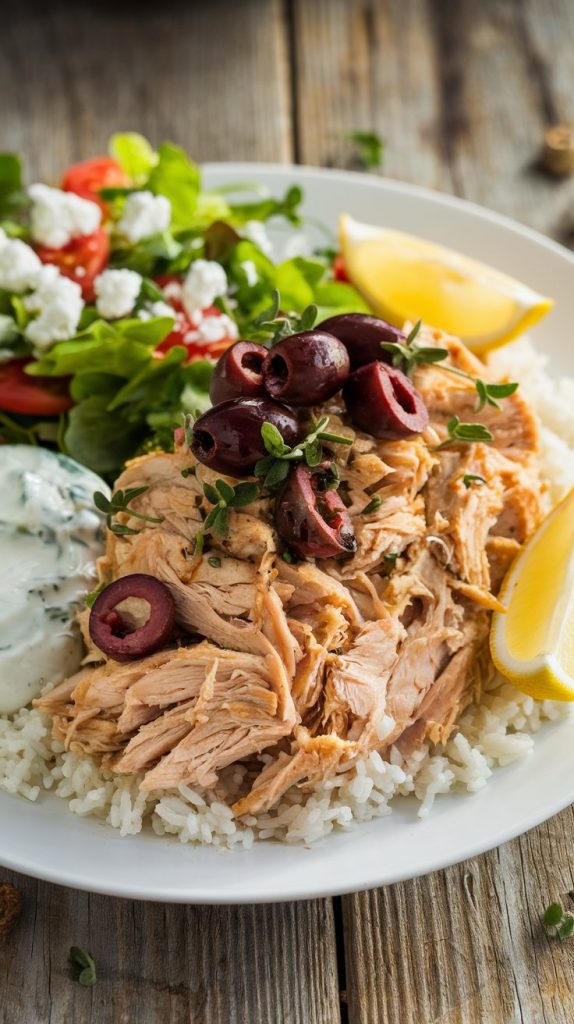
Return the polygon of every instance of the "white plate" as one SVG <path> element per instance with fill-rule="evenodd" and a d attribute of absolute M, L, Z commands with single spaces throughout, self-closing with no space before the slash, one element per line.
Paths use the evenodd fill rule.
<path fill-rule="evenodd" d="M 574 800 L 574 719 L 544 728 L 536 738 L 534 752 L 521 762 L 496 772 L 486 788 L 477 794 L 440 796 L 429 818 L 419 822 L 414 803 L 405 799 L 396 804 L 392 816 L 331 836 L 309 848 L 259 842 L 251 851 L 221 852 L 213 848 L 198 848 L 146 834 L 122 839 L 111 827 L 70 814 L 64 801 L 45 795 L 35 804 L 0 793 L 0 864 L 57 883 L 118 896 L 175 902 L 216 903 L 262 902 L 317 897 L 379 886 L 430 872 L 490 849 L 540 823 Z M 232 181 L 259 181 L 279 195 L 292 182 L 304 185 L 307 212 L 335 228 L 339 211 L 346 210 L 360 220 L 402 229 L 453 247 L 510 273 L 556 300 L 556 309 L 535 331 L 536 344 L 553 355 L 557 371 L 574 374 L 574 348 L 571 344 L 574 276 L 574 255 L 545 238 L 505 218 L 456 199 L 398 183 L 362 175 L 310 169 L 249 164 L 208 166 L 207 179 L 212 186 Z"/>

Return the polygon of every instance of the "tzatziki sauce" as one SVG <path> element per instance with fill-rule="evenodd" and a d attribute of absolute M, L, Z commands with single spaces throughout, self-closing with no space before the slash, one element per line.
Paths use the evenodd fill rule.
<path fill-rule="evenodd" d="M 93 492 L 98 489 L 109 495 L 109 488 L 97 475 L 66 456 L 39 447 L 3 444 L 0 448 L 0 714 L 11 713 L 28 704 L 49 683 L 59 682 L 78 668 L 82 657 L 82 639 L 73 617 L 96 584 L 96 560 L 103 552 L 103 518 L 93 505 Z"/>

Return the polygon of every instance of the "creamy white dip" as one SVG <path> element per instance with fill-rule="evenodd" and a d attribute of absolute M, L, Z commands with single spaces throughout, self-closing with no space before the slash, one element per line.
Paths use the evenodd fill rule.
<path fill-rule="evenodd" d="M 98 476 L 67 457 L 38 447 L 0 445 L 0 713 L 10 713 L 29 703 L 47 683 L 58 682 L 78 668 L 82 654 L 81 637 L 72 620 L 88 592 L 94 589 L 96 579 L 95 560 L 103 551 L 102 518 L 93 505 L 93 492 L 98 489 L 110 494 L 107 486 Z"/>

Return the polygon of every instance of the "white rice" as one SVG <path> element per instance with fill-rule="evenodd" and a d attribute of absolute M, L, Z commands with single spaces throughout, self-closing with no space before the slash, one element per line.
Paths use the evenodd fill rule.
<path fill-rule="evenodd" d="M 293 787 L 272 811 L 236 822 L 230 809 L 212 792 L 201 792 L 183 784 L 176 791 L 139 792 L 140 776 L 119 777 L 99 769 L 90 759 L 66 751 L 50 735 L 50 720 L 28 707 L 10 717 L 0 717 L 0 788 L 34 801 L 47 789 L 66 801 L 72 813 L 100 818 L 124 835 L 135 835 L 148 826 L 158 835 L 176 835 L 181 842 L 250 848 L 256 838 L 311 843 L 335 830 L 349 829 L 354 823 L 390 814 L 393 796 L 413 794 L 419 802 L 418 817 L 428 815 L 437 796 L 454 790 L 475 793 L 486 785 L 494 769 L 525 757 L 533 750 L 534 736 L 544 721 L 567 717 L 571 705 L 535 701 L 498 677 L 486 687 L 479 704 L 470 706 L 459 721 L 457 730 L 443 749 L 425 745 L 405 761 L 395 748 L 388 763 L 375 751 L 357 765 L 306 791 Z M 555 502 L 574 485 L 574 420 L 570 417 L 574 402 L 574 380 L 553 381 L 545 372 L 545 361 L 524 339 L 496 354 L 493 361 L 499 371 L 521 381 L 521 388 L 539 414 L 543 427 L 543 471 L 548 481 L 551 498 Z M 240 793 L 246 769 L 234 765 L 226 772 L 226 783 Z"/>

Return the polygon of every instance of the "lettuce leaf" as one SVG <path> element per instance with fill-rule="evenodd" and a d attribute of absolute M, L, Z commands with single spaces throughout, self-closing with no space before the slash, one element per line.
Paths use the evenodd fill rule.
<path fill-rule="evenodd" d="M 181 147 L 166 142 L 160 145 L 157 164 L 153 167 L 147 180 L 145 187 L 156 194 L 161 194 L 169 199 L 172 207 L 172 226 L 177 227 L 188 227 L 194 224 L 201 179 L 199 167 L 190 159 Z"/>
<path fill-rule="evenodd" d="M 158 161 L 158 156 L 147 139 L 139 133 L 134 132 L 114 133 L 109 140 L 109 154 L 117 160 L 127 175 L 136 183 L 144 181 Z"/>

